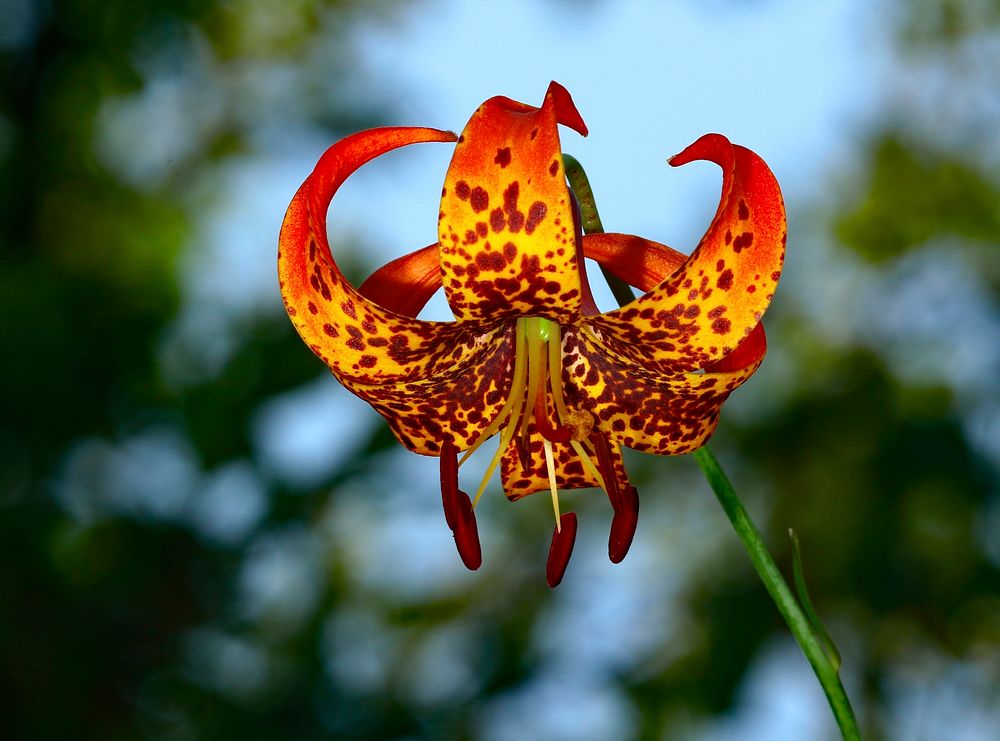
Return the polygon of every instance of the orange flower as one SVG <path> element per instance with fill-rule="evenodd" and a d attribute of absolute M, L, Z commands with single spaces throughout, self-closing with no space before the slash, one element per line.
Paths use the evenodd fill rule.
<path fill-rule="evenodd" d="M 624 558 L 635 532 L 639 500 L 622 464 L 621 446 L 661 455 L 688 453 L 703 445 L 715 429 L 723 401 L 759 367 L 767 348 L 760 318 L 770 301 L 783 264 L 786 224 L 781 194 L 772 174 L 759 156 L 717 134 L 707 134 L 669 161 L 674 166 L 700 159 L 716 162 L 724 171 L 721 203 L 709 229 L 690 257 L 651 241 L 624 234 L 581 235 L 576 204 L 566 183 L 557 123 L 586 135 L 587 129 L 565 88 L 552 82 L 540 109 L 498 96 L 480 105 L 458 140 L 441 195 L 438 243 L 384 265 L 357 290 L 347 282 L 332 256 L 326 236 L 326 212 L 336 190 L 353 171 L 380 154 L 411 143 L 456 141 L 454 133 L 425 128 L 380 128 L 356 133 L 328 149 L 293 199 L 281 230 L 278 261 L 281 290 L 289 316 L 304 341 L 344 385 L 384 416 L 398 440 L 412 452 L 440 457 L 444 511 L 464 564 L 475 570 L 482 561 L 473 507 L 499 464 L 505 494 L 513 500 L 541 490 L 550 490 L 557 521 L 547 567 L 549 585 L 558 585 L 571 553 L 576 530 L 575 513 L 559 513 L 558 489 L 601 487 L 614 508 L 608 554 L 615 563 Z M 587 256 L 646 294 L 621 309 L 601 314 L 595 305 L 582 266 Z M 473 501 L 459 488 L 458 469 L 471 453 L 493 436 L 500 442 Z M 442 284 L 455 322 L 429 322 L 415 316 Z"/>

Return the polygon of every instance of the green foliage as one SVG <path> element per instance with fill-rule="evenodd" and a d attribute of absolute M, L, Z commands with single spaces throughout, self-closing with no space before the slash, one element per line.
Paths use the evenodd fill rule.
<path fill-rule="evenodd" d="M 972 240 L 995 242 L 1000 231 L 1000 187 L 978 168 L 954 156 L 911 145 L 889 132 L 873 141 L 868 159 L 871 168 L 861 189 L 861 200 L 840 217 L 836 225 L 836 234 L 845 244 L 872 261 L 884 261 L 925 245 L 932 239 L 951 236 Z"/>

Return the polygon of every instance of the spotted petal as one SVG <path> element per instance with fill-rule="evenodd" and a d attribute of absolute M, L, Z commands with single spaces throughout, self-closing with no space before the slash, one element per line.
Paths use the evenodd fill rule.
<path fill-rule="evenodd" d="M 452 133 L 422 128 L 388 128 L 365 131 L 343 139 L 328 150 L 296 194 L 286 214 L 279 240 L 278 275 L 288 315 L 302 338 L 347 388 L 372 404 L 387 419 L 401 442 L 412 451 L 435 455 L 444 439 L 466 446 L 501 406 L 510 386 L 510 331 L 502 327 L 482 328 L 452 323 L 425 322 L 390 310 L 362 296 L 344 277 L 331 254 L 326 234 L 326 211 L 337 189 L 354 170 L 384 152 L 410 143 L 454 140 Z"/>
<path fill-rule="evenodd" d="M 614 443 L 644 452 L 662 455 L 676 455 L 690 452 L 704 445 L 717 426 L 721 407 L 731 392 L 755 372 L 763 358 L 763 351 L 754 354 L 747 365 L 727 372 L 662 374 L 648 371 L 639 364 L 625 362 L 600 348 L 582 332 L 566 332 L 564 336 L 564 382 L 567 398 L 593 415 L 601 429 Z"/>
<path fill-rule="evenodd" d="M 459 140 L 443 188 L 439 218 L 439 236 L 441 267 L 447 300 L 459 322 L 534 315 L 565 322 L 573 320 L 579 313 L 581 288 L 571 203 L 564 175 L 557 124 L 562 123 L 585 135 L 586 127 L 565 88 L 552 82 L 540 109 L 499 96 L 486 101 L 473 115 Z"/>
<path fill-rule="evenodd" d="M 732 144 L 723 136 L 712 133 L 701 138 L 669 162 L 676 166 L 701 158 L 719 164 L 724 172 L 721 205 L 699 246 L 681 266 L 648 293 L 622 309 L 594 318 L 593 327 L 604 345 L 617 356 L 629 357 L 649 368 L 668 372 L 701 369 L 731 353 L 757 326 L 772 297 L 783 264 L 786 227 L 784 208 L 778 185 L 764 162 L 748 149 Z"/>

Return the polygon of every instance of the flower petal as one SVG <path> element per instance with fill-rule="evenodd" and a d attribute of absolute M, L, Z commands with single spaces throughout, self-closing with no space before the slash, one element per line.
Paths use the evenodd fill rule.
<path fill-rule="evenodd" d="M 607 352 L 578 330 L 566 330 L 563 335 L 564 385 L 568 405 L 586 410 L 593 415 L 601 431 L 614 443 L 644 452 L 662 455 L 673 455 L 691 452 L 705 444 L 717 426 L 721 406 L 733 390 L 747 380 L 759 366 L 763 358 L 763 350 L 755 339 L 763 337 L 763 331 L 751 334 L 752 351 L 741 351 L 741 359 L 751 361 L 743 366 L 718 372 L 661 374 Z"/>
<path fill-rule="evenodd" d="M 426 455 L 439 455 L 442 441 L 450 441 L 460 449 L 468 448 L 499 413 L 510 392 L 513 373 L 514 327 L 508 324 L 477 334 L 470 333 L 467 343 L 453 342 L 451 351 L 456 359 L 454 365 L 441 364 L 429 377 L 393 382 L 363 383 L 347 378 L 340 379 L 347 388 L 367 402 L 386 419 L 398 440 L 409 450 Z"/>
<path fill-rule="evenodd" d="M 687 260 L 687 256 L 664 245 L 637 236 L 617 233 L 601 233 L 583 236 L 582 243 L 585 257 L 592 259 L 611 271 L 614 275 L 627 283 L 644 291 L 651 290 L 673 273 Z"/>
<path fill-rule="evenodd" d="M 585 135 L 587 130 L 567 91 L 554 81 L 547 91 L 543 105 L 539 109 L 499 96 L 486 101 L 473 115 L 459 139 L 443 188 L 439 218 L 439 241 L 443 282 L 449 304 L 459 321 L 535 315 L 568 322 L 579 314 L 581 290 L 570 197 L 565 181 L 557 124 L 565 124 Z"/>
<path fill-rule="evenodd" d="M 697 370 L 726 356 L 756 327 L 769 304 L 783 264 L 786 229 L 785 212 L 779 187 L 765 163 L 750 150 L 730 143 L 724 136 L 708 134 L 669 161 L 674 166 L 702 158 L 719 164 L 724 173 L 721 205 L 699 246 L 679 268 L 648 293 L 622 309 L 593 318 L 592 326 L 611 351 L 664 371 Z"/>
<path fill-rule="evenodd" d="M 404 145 L 419 142 L 453 140 L 454 134 L 432 129 L 410 128 L 387 128 L 364 131 L 341 140 L 329 148 L 294 197 L 286 214 L 279 239 L 278 269 L 280 286 L 287 311 L 300 336 L 340 379 L 351 378 L 364 382 L 387 381 L 425 376 L 431 366 L 442 363 L 435 350 L 445 345 L 451 346 L 456 333 L 452 325 L 419 321 L 387 310 L 361 296 L 346 280 L 331 254 L 326 234 L 326 212 L 335 192 L 351 173 L 378 155 Z"/>
<path fill-rule="evenodd" d="M 374 273 L 359 287 L 358 292 L 363 296 L 389 310 L 410 317 L 416 317 L 427 302 L 442 285 L 438 254 L 438 247 L 436 243 L 396 259 L 384 265 Z"/>
<path fill-rule="evenodd" d="M 503 327 L 483 328 L 468 324 L 425 322 L 390 310 L 365 298 L 348 283 L 332 257 L 326 235 L 326 211 L 336 190 L 354 170 L 384 152 L 414 142 L 454 140 L 453 133 L 421 128 L 386 128 L 361 132 L 338 142 L 327 151 L 296 194 L 285 217 L 279 241 L 278 267 L 280 284 L 287 311 L 301 337 L 347 388 L 373 405 L 387 419 L 401 442 L 415 452 L 437 456 L 442 441 L 450 440 L 459 445 L 468 445 L 498 412 L 509 390 L 513 351 L 512 330 Z"/>

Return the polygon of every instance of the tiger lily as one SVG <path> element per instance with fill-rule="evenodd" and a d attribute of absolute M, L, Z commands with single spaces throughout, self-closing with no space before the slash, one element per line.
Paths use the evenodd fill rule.
<path fill-rule="evenodd" d="M 608 556 L 617 564 L 629 549 L 637 524 L 638 496 L 624 469 L 621 446 L 659 455 L 683 454 L 703 446 L 717 426 L 721 404 L 758 369 L 767 348 L 761 320 L 781 273 L 786 227 L 782 197 L 772 173 L 757 155 L 717 134 L 705 135 L 668 162 L 675 167 L 699 159 L 716 163 L 723 171 L 722 201 L 704 237 L 690 256 L 640 237 L 622 234 L 581 234 L 579 211 L 566 181 L 557 124 L 587 136 L 587 128 L 566 89 L 553 81 L 538 108 L 499 96 L 480 105 L 461 135 L 429 128 L 378 128 L 351 135 L 329 147 L 291 201 L 279 238 L 278 271 L 285 308 L 300 336 L 345 387 L 373 406 L 387 421 L 399 442 L 414 453 L 439 457 L 444 513 L 465 566 L 474 570 L 483 562 L 474 508 L 497 466 L 509 500 L 549 490 L 556 519 L 547 565 L 549 586 L 559 584 L 572 551 L 577 526 L 575 513 L 560 513 L 558 491 L 595 486 L 607 492 L 613 511 Z M 417 142 L 457 142 L 441 193 L 437 243 L 388 263 L 356 289 L 345 279 L 329 249 L 325 215 L 336 190 L 354 170 L 387 151 Z M 621 309 L 601 314 L 595 304 L 583 269 L 585 256 L 646 293 Z M 500 440 L 473 500 L 459 488 L 459 466 L 488 439 Z M 425 321 L 415 318 L 432 294 L 443 286 L 454 322 Z"/>

